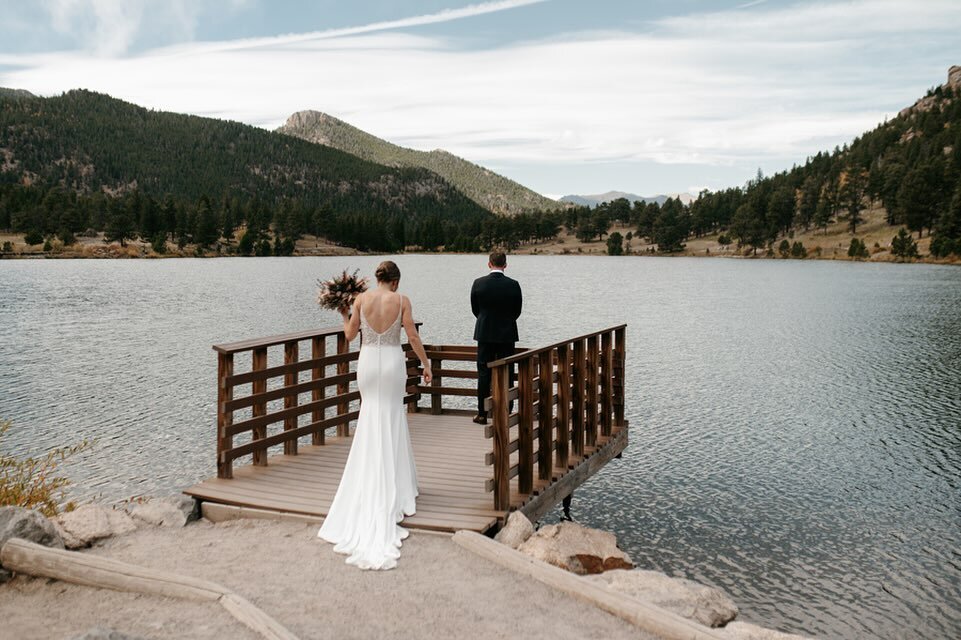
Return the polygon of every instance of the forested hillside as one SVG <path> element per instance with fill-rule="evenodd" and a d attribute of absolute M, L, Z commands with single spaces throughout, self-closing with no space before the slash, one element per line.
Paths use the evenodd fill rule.
<path fill-rule="evenodd" d="M 932 234 L 930 249 L 933 256 L 961 255 L 961 67 L 952 67 L 947 84 L 931 89 L 926 96 L 893 119 L 830 153 L 821 152 L 809 158 L 804 165 L 766 178 L 760 174 L 744 186 L 716 192 L 704 192 L 688 207 L 656 208 L 640 203 L 626 217 L 664 251 L 679 250 L 688 237 L 725 232 L 732 240 L 755 251 L 766 247 L 772 251 L 775 241 L 801 229 L 823 228 L 837 220 L 845 221 L 854 241 L 866 210 L 879 204 L 884 208 L 888 222 L 921 235 Z M 910 238 L 904 250 L 910 253 Z"/>
<path fill-rule="evenodd" d="M 278 131 L 297 137 L 336 148 L 368 160 L 389 166 L 425 168 L 438 174 L 480 205 L 496 213 L 515 214 L 524 211 L 551 209 L 561 205 L 503 176 L 442 150 L 424 152 L 398 146 L 372 135 L 334 117 L 315 111 L 304 111 L 293 114 Z"/>
<path fill-rule="evenodd" d="M 245 222 L 253 235 L 248 244 L 276 232 L 275 242 L 309 232 L 361 249 L 396 250 L 411 245 L 433 247 L 479 236 L 481 222 L 492 215 L 431 171 L 419 168 L 386 167 L 334 149 L 238 123 L 149 110 L 90 91 L 72 91 L 58 97 L 38 98 L 5 92 L 0 95 L 0 227 L 36 236 L 58 234 L 67 239 L 85 229 L 107 230 L 110 237 L 120 240 L 136 236 L 153 240 L 172 235 L 178 243 L 212 244 Z"/>

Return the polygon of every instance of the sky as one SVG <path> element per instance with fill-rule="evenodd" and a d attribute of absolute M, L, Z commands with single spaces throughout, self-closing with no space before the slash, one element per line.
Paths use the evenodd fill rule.
<path fill-rule="evenodd" d="M 75 88 L 91 89 L 151 108 L 235 120 L 273 130 L 297 110 L 312 109 L 331 114 L 393 143 L 421 150 L 441 148 L 507 176 L 545 195 L 594 194 L 616 189 L 646 196 L 742 185 L 760 169 L 767 175 L 801 164 L 809 156 L 855 139 L 945 81 L 949 66 L 961 63 L 961 0 L 848 0 L 809 2 L 777 0 L 404 0 L 313 0 L 0 0 L 0 84 L 50 97 Z"/>

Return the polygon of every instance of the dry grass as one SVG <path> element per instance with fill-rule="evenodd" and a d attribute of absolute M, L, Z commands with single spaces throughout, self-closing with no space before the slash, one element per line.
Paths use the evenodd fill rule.
<path fill-rule="evenodd" d="M 49 517 L 56 515 L 70 481 L 65 477 L 57 474 L 59 466 L 67 459 L 92 446 L 93 442 L 89 440 L 83 440 L 79 444 L 55 449 L 40 457 L 18 457 L 0 452 L 0 506 L 18 506 L 39 511 Z M 2 438 L 11 427 L 10 421 L 0 421 L 0 445 Z M 72 502 L 65 505 L 68 511 L 72 509 Z"/>
<path fill-rule="evenodd" d="M 779 236 L 774 243 L 775 248 L 785 237 L 791 242 L 801 242 L 807 250 L 809 259 L 826 259 L 851 260 L 847 254 L 853 235 L 849 232 L 846 219 L 832 223 L 826 230 L 818 229 L 796 232 L 791 237 Z M 897 261 L 891 253 L 891 241 L 901 227 L 886 224 L 884 208 L 877 207 L 864 212 L 864 222 L 859 225 L 856 236 L 864 242 L 871 254 L 869 261 L 886 262 Z M 607 255 L 606 241 L 582 242 L 572 234 L 563 231 L 558 237 L 546 242 L 523 246 L 513 253 L 519 254 L 580 254 Z M 685 251 L 673 255 L 692 256 L 733 257 L 752 256 L 752 249 L 744 247 L 739 251 L 736 244 L 724 246 L 718 242 L 719 233 L 703 237 L 687 239 Z M 918 261 L 947 264 L 961 264 L 961 258 L 955 257 L 940 260 L 929 257 L 930 236 L 919 239 L 915 233 L 919 253 L 924 256 Z M 631 240 L 631 253 L 637 255 L 651 255 L 652 245 L 639 238 Z M 623 237 L 636 229 L 623 225 L 613 225 L 610 232 L 619 231 Z M 759 249 L 756 257 L 765 257 L 765 250 Z"/>
<path fill-rule="evenodd" d="M 77 243 L 66 248 L 59 239 L 51 239 L 51 250 L 47 252 L 42 251 L 43 244 L 25 245 L 23 234 L 0 233 L 0 248 L 6 241 L 11 244 L 13 257 L 100 258 L 136 258 L 193 257 L 197 255 L 195 245 L 189 244 L 182 249 L 178 248 L 176 244 L 168 241 L 165 253 L 159 254 L 153 250 L 150 243 L 138 240 L 128 240 L 125 247 L 121 247 L 119 243 L 105 243 L 103 232 L 91 237 L 77 237 Z M 323 238 L 310 235 L 306 235 L 295 243 L 295 255 L 327 256 L 358 255 L 357 249 L 335 245 Z M 229 254 L 228 246 L 236 246 L 238 239 L 245 233 L 243 227 L 235 232 L 234 241 L 206 250 L 202 255 L 209 257 Z"/>

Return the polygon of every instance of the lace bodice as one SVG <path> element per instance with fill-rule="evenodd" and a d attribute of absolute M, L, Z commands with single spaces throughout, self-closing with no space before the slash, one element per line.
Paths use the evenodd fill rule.
<path fill-rule="evenodd" d="M 402 315 L 403 311 L 403 301 L 400 312 L 395 320 L 384 332 L 380 333 L 377 332 L 369 325 L 361 307 L 360 316 L 360 328 L 362 340 L 362 346 L 401 346 Z"/>

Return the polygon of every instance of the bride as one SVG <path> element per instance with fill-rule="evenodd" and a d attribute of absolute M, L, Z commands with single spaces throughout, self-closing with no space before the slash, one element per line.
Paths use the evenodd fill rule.
<path fill-rule="evenodd" d="M 401 325 L 406 332 L 408 340 L 423 366 L 424 381 L 429 384 L 433 375 L 413 319 L 411 304 L 407 297 L 396 293 L 401 273 L 393 261 L 383 261 L 375 272 L 377 287 L 358 296 L 353 305 L 353 312 L 342 309 L 346 338 L 351 342 L 360 332 L 362 341 L 357 367 L 357 382 L 361 397 L 361 406 L 352 444 L 340 483 L 329 511 L 318 533 L 319 537 L 335 545 L 334 551 L 349 556 L 346 562 L 362 569 L 390 569 L 395 567 L 401 545 L 409 533 L 397 524 L 407 515 L 413 515 L 418 492 L 415 466 L 403 401 L 407 379 L 406 357 L 401 347 Z"/>

